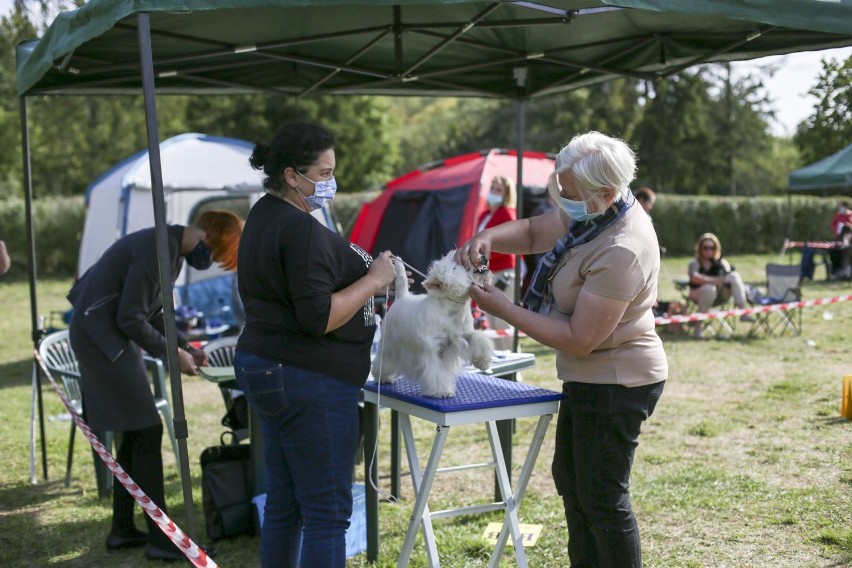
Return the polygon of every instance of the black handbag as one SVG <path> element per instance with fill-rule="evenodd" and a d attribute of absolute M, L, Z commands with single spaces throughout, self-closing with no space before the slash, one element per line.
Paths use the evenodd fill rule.
<path fill-rule="evenodd" d="M 250 455 L 250 444 L 223 444 L 218 446 L 208 447 L 200 455 L 203 508 L 207 535 L 212 540 L 254 534 L 254 525 L 252 517 Z"/>

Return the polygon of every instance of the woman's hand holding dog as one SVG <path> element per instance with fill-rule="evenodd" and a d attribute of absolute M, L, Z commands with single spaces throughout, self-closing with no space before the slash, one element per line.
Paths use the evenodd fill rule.
<path fill-rule="evenodd" d="M 488 259 L 491 253 L 491 243 L 490 239 L 486 237 L 487 231 L 476 235 L 469 240 L 456 251 L 455 261 L 467 270 L 478 269 L 487 268 Z"/>
<path fill-rule="evenodd" d="M 470 297 L 480 308 L 488 313 L 504 319 L 508 307 L 514 305 L 499 289 L 489 283 L 484 283 L 482 286 L 476 285 L 471 286 L 469 290 Z"/>

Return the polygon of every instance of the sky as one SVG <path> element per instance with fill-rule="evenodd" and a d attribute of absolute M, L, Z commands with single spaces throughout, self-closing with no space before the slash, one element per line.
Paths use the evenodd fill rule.
<path fill-rule="evenodd" d="M 771 64 L 781 64 L 776 73 L 770 78 L 764 76 L 764 82 L 776 113 L 776 120 L 771 126 L 772 133 L 778 136 L 792 136 L 798 124 L 812 113 L 816 99 L 806 94 L 816 83 L 821 67 L 821 58 L 831 58 L 837 60 L 844 60 L 852 54 L 852 47 L 810 52 L 803 52 L 781 56 L 773 56 L 733 64 L 735 73 L 750 74 L 757 73 L 759 68 Z M 0 0 L 0 15 L 7 15 L 11 10 L 13 0 Z"/>

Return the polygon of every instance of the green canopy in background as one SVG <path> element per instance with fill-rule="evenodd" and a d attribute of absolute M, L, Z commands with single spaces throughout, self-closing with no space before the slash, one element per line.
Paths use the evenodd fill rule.
<path fill-rule="evenodd" d="M 805 192 L 812 191 L 824 193 L 852 191 L 852 143 L 842 150 L 821 160 L 789 173 L 788 180 L 788 187 L 790 192 Z"/>
<path fill-rule="evenodd" d="M 528 99 L 584 87 L 621 77 L 654 80 L 702 63 L 744 60 L 766 56 L 852 45 L 852 0 L 534 0 L 91 0 L 79 9 L 59 14 L 42 36 L 17 47 L 17 91 L 20 98 L 24 185 L 29 249 L 31 318 L 33 341 L 39 338 L 27 106 L 27 96 L 137 94 L 144 96 L 159 263 L 168 266 L 155 94 L 191 94 L 269 93 L 295 97 L 332 94 L 416 95 L 510 98 L 518 101 L 518 156 L 523 150 L 523 102 Z M 188 533 L 193 536 L 194 524 L 181 387 L 176 354 L 171 281 L 161 273 L 164 312 L 166 316 L 170 374 Z M 34 365 L 34 392 L 38 392 L 44 477 L 47 473 L 40 375 Z M 377 542 L 368 542 L 368 559 L 376 560 Z M 516 183 L 522 184 L 520 166 Z"/>
<path fill-rule="evenodd" d="M 481 1 L 463 0 L 90 0 L 80 9 L 59 14 L 42 38 L 18 46 L 17 94 L 73 94 L 138 93 L 141 87 L 136 15 L 149 12 L 157 93 L 219 93 L 264 92 L 295 96 L 329 94 L 437 95 L 529 98 L 582 87 L 624 76 L 647 79 L 668 75 L 699 63 L 750 59 L 768 55 L 852 45 L 852 0 L 602 0 Z"/>

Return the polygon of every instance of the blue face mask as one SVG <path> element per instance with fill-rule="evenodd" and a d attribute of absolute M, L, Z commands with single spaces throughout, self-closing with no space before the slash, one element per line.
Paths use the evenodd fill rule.
<path fill-rule="evenodd" d="M 314 181 L 300 173 L 296 172 L 300 176 L 314 184 L 315 191 L 313 195 L 307 196 L 297 189 L 312 210 L 318 209 L 333 199 L 336 193 L 337 186 L 335 178 L 333 177 L 325 181 Z"/>
<path fill-rule="evenodd" d="M 199 241 L 198 245 L 188 253 L 184 255 L 187 263 L 190 266 L 198 270 L 205 270 L 212 265 L 212 253 L 211 249 L 207 247 L 203 241 Z"/>
<path fill-rule="evenodd" d="M 589 212 L 585 201 L 577 201 L 564 198 L 559 195 L 559 203 L 562 208 L 571 218 L 573 220 L 581 222 L 597 217 L 603 214 L 604 210 L 596 212 Z"/>

